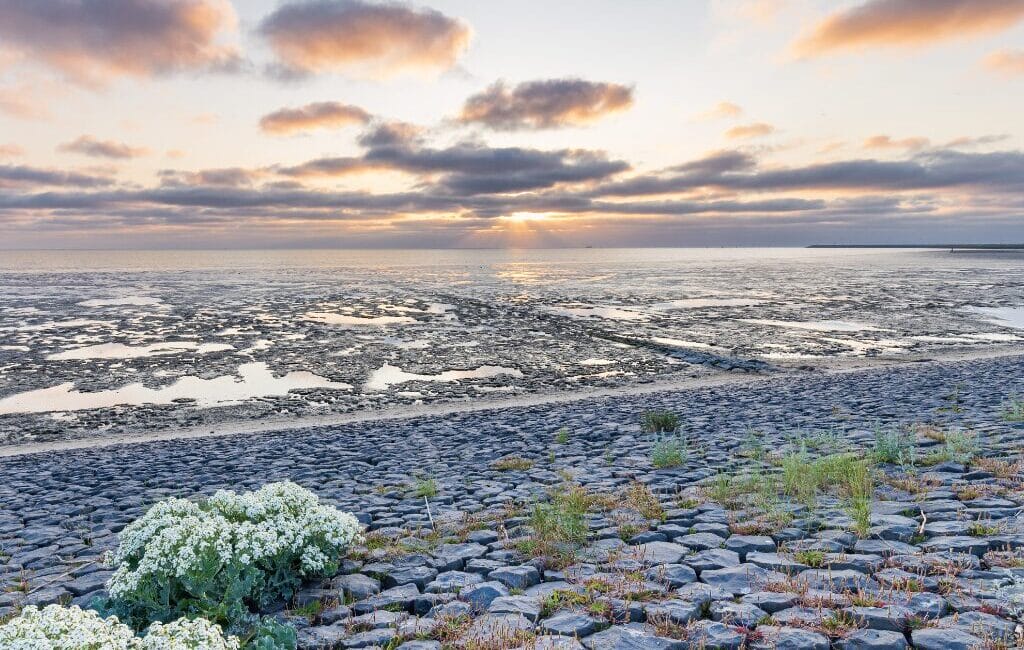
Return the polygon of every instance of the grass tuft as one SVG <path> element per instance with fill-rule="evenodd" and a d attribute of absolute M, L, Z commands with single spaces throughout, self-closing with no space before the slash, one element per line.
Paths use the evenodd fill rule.
<path fill-rule="evenodd" d="M 685 441 L 680 437 L 676 435 L 666 436 L 657 435 L 651 451 L 651 461 L 653 466 L 660 469 L 667 468 L 682 466 L 688 458 L 689 454 Z"/>
<path fill-rule="evenodd" d="M 531 469 L 535 463 L 533 460 L 516 456 L 508 456 L 497 460 L 492 463 L 492 467 L 496 470 L 501 471 L 525 471 Z"/>
<path fill-rule="evenodd" d="M 644 412 L 641 417 L 641 428 L 643 432 L 650 433 L 673 433 L 677 431 L 680 425 L 679 417 L 672 412 L 656 410 Z"/>

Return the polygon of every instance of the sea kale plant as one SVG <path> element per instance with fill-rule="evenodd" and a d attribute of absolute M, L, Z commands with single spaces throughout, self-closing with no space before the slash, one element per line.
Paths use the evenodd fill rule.
<path fill-rule="evenodd" d="M 142 638 L 115 617 L 102 618 L 96 611 L 83 610 L 76 606 L 66 607 L 54 604 L 41 609 L 34 606 L 25 607 L 19 615 L 0 626 L 0 647 L 9 650 L 37 650 L 43 648 L 54 650 L 238 650 L 241 644 L 237 638 L 224 635 L 220 627 L 204 619 L 181 619 L 167 624 L 153 623 Z"/>
<path fill-rule="evenodd" d="M 282 633 L 268 620 L 261 622 L 257 613 L 272 603 L 291 598 L 304 579 L 335 573 L 347 548 L 359 539 L 361 526 L 352 515 L 320 503 L 317 496 L 292 482 L 268 484 L 254 492 L 240 494 L 221 490 L 202 503 L 173 498 L 154 504 L 149 511 L 122 531 L 120 546 L 110 559 L 115 571 L 107 583 L 110 599 L 107 609 L 135 628 L 185 617 L 203 616 L 219 624 L 254 647 L 281 647 L 269 639 Z"/>

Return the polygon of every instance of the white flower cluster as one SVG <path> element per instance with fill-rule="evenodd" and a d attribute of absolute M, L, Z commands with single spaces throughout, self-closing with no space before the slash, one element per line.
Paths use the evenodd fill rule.
<path fill-rule="evenodd" d="M 167 624 L 154 623 L 149 627 L 146 636 L 139 640 L 139 650 L 240 650 L 240 641 L 234 636 L 225 637 L 219 626 L 203 618 L 189 619 L 183 618 Z"/>
<path fill-rule="evenodd" d="M 77 606 L 65 607 L 54 604 L 41 609 L 31 605 L 23 609 L 19 616 L 0 626 L 0 647 L 4 650 L 239 650 L 241 642 L 235 637 L 225 637 L 218 626 L 204 619 L 182 619 L 165 625 L 154 623 L 144 638 L 138 638 L 131 629 L 113 616 L 105 619 L 92 610 L 83 610 Z"/>
<path fill-rule="evenodd" d="M 359 539 L 361 526 L 352 515 L 320 503 L 316 495 L 293 483 L 285 482 L 266 485 L 254 492 L 241 494 L 220 490 L 203 504 L 173 498 L 156 504 L 141 518 L 128 526 L 121 532 L 121 544 L 111 560 L 116 569 L 108 583 L 109 594 L 115 598 L 123 597 L 138 589 L 140 582 L 149 576 L 160 575 L 181 578 L 214 571 L 225 565 L 256 566 L 272 571 L 283 558 L 298 558 L 303 574 L 319 573 L 347 547 Z"/>

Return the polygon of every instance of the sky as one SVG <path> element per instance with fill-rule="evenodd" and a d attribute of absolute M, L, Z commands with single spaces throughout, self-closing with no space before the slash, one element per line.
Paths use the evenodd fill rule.
<path fill-rule="evenodd" d="M 1024 0 L 575 0 L 498 2 L 427 0 L 429 4 L 346 0 L 0 0 L 0 249 L 672 246 L 795 246 L 813 244 L 1024 243 Z"/>

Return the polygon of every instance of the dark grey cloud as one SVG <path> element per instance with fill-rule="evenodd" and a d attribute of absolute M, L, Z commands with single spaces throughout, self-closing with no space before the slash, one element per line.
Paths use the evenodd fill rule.
<path fill-rule="evenodd" d="M 235 167 L 231 168 L 208 169 L 196 171 L 162 170 L 158 174 L 161 180 L 161 184 L 166 187 L 189 185 L 194 186 L 206 186 L 237 187 L 250 185 L 263 175 L 258 171 L 242 168 Z"/>
<path fill-rule="evenodd" d="M 126 144 L 112 141 L 102 141 L 88 135 L 83 135 L 73 141 L 61 144 L 56 149 L 61 152 L 75 153 L 93 157 L 112 159 L 130 159 L 145 155 L 149 152 L 145 148 L 133 147 Z"/>
<path fill-rule="evenodd" d="M 358 141 L 368 149 L 362 156 L 320 158 L 300 165 L 279 170 L 281 174 L 294 177 L 323 176 L 338 176 L 368 170 L 395 170 L 429 178 L 435 190 L 460 194 L 490 194 L 545 189 L 564 183 L 594 182 L 612 177 L 629 169 L 628 162 L 609 159 L 604 153 L 584 150 L 561 150 L 549 151 L 516 147 L 494 148 L 475 143 L 462 143 L 446 148 L 434 148 L 423 146 L 414 127 L 402 124 L 384 124 L 369 131 Z"/>
<path fill-rule="evenodd" d="M 259 123 L 261 130 L 270 134 L 284 135 L 322 128 L 336 128 L 356 124 L 364 124 L 370 121 L 371 115 L 360 107 L 335 102 L 316 102 L 301 107 L 281 109 L 263 116 Z"/>
<path fill-rule="evenodd" d="M 1 0 L 0 5 L 0 44 L 28 55 L 32 60 L 54 68 L 73 81 L 88 84 L 102 84 L 115 77 L 126 76 L 148 77 L 190 70 L 226 69 L 238 65 L 239 56 L 234 48 L 221 42 L 221 37 L 234 30 L 235 13 L 229 0 Z"/>
<path fill-rule="evenodd" d="M 613 196 L 653 195 L 707 189 L 759 192 L 828 189 L 909 191 L 974 186 L 1003 191 L 1024 191 L 1024 152 L 1014 151 L 983 153 L 968 153 L 947 149 L 928 151 L 906 160 L 892 161 L 864 159 L 815 164 L 799 167 L 764 169 L 710 169 L 699 164 L 688 169 L 684 166 L 674 168 L 685 172 L 641 176 L 601 187 L 599 194 Z"/>
<path fill-rule="evenodd" d="M 259 31 L 278 57 L 277 71 L 285 77 L 332 71 L 352 72 L 364 76 L 385 76 L 408 69 L 443 70 L 452 67 L 470 43 L 471 30 L 464 22 L 428 8 L 417 8 L 398 2 L 371 3 L 358 0 L 300 0 L 283 4 L 260 23 Z"/>
<path fill-rule="evenodd" d="M 1024 233 L 1023 152 L 966 153 L 950 150 L 929 151 L 901 161 L 854 160 L 789 168 L 761 168 L 750 153 L 726 150 L 668 168 L 660 174 L 642 175 L 618 182 L 604 181 L 624 175 L 623 164 L 593 152 L 495 148 L 469 143 L 443 148 L 425 147 L 417 129 L 382 124 L 364 135 L 368 146 L 363 156 L 312 161 L 301 171 L 228 169 L 163 172 L 161 186 L 144 188 L 114 185 L 109 179 L 70 172 L 11 166 L 0 168 L 0 231 L 22 233 L 117 228 L 119 233 L 151 232 L 150 226 L 169 225 L 237 232 L 239 228 L 282 232 L 280 222 L 293 221 L 295 236 L 335 223 L 375 222 L 366 228 L 380 235 L 379 221 L 394 224 L 395 238 L 381 235 L 383 241 L 415 241 L 413 233 L 469 233 L 489 230 L 487 221 L 522 211 L 577 217 L 587 227 L 558 230 L 571 233 L 573 243 L 638 244 L 671 243 L 808 243 L 826 241 L 863 241 L 866 228 L 881 242 L 916 228 L 921 232 L 961 233 L 971 223 L 977 232 Z M 334 173 L 370 164 L 392 169 L 405 168 L 421 177 L 421 185 L 402 192 L 376 193 L 302 186 L 305 175 Z M 681 194 L 660 200 L 646 195 Z M 600 238 L 587 243 L 586 232 Z"/>
<path fill-rule="evenodd" d="M 111 184 L 111 180 L 107 177 L 89 174 L 19 165 L 0 165 L 0 187 L 52 186 L 57 187 L 97 187 Z"/>
<path fill-rule="evenodd" d="M 511 88 L 499 81 L 482 92 L 467 99 L 458 118 L 460 122 L 468 124 L 478 123 L 496 130 L 511 131 L 530 129 L 546 129 L 587 124 L 609 114 L 625 110 L 633 104 L 633 88 L 619 84 L 587 81 L 582 79 L 568 78 L 523 82 Z"/>

